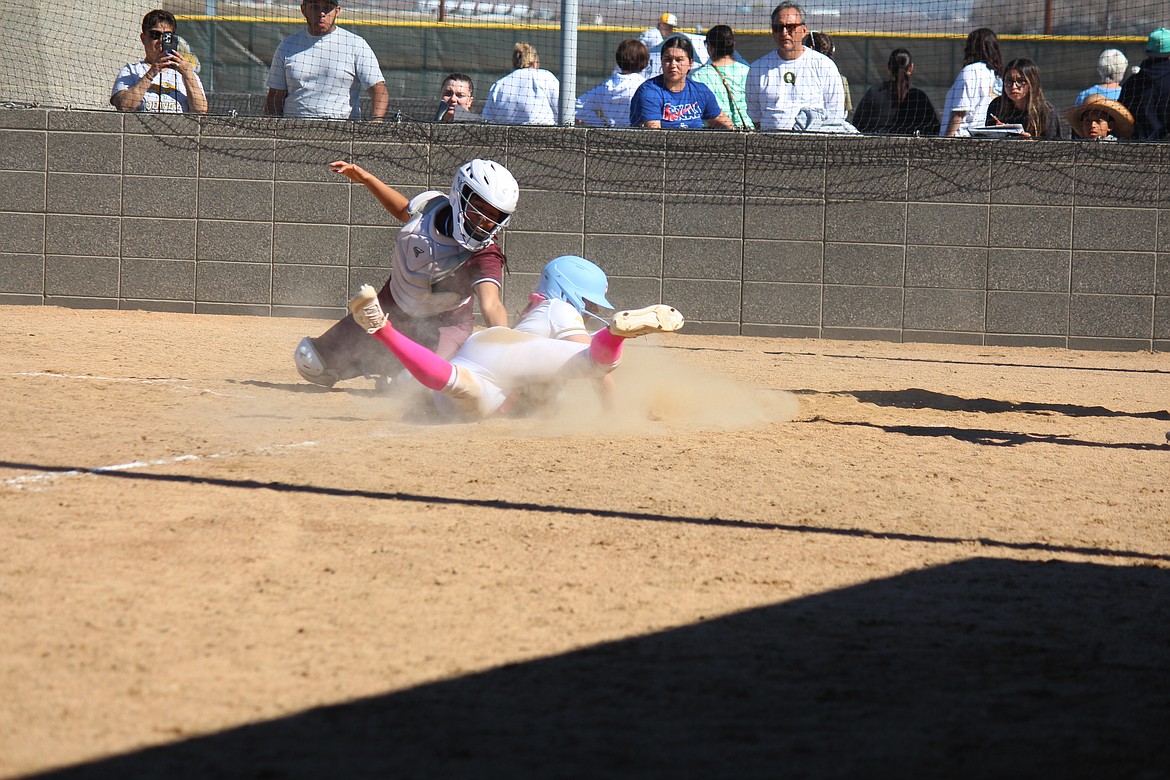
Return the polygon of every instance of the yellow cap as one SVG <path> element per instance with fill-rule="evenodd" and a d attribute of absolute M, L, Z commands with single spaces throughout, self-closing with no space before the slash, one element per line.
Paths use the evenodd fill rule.
<path fill-rule="evenodd" d="M 660 18 L 660 23 L 664 23 L 673 27 L 678 25 L 678 21 L 677 16 L 672 13 L 663 13 Z"/>

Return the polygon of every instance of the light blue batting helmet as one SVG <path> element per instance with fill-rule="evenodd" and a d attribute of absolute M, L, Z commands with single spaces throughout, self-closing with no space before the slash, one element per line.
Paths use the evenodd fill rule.
<path fill-rule="evenodd" d="M 616 308 L 607 300 L 608 279 L 603 270 L 595 264 L 581 256 L 565 255 L 556 258 L 546 264 L 536 289 L 537 293 L 549 299 L 559 299 L 569 303 L 580 312 L 584 313 L 586 300 L 607 309 Z"/>

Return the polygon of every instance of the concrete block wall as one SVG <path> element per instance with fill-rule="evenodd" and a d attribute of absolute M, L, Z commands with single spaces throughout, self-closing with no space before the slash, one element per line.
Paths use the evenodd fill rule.
<path fill-rule="evenodd" d="M 357 284 L 383 282 L 397 225 L 367 191 L 329 172 L 331 159 L 353 159 L 408 195 L 448 188 L 454 167 L 472 157 L 490 157 L 508 165 L 522 185 L 521 205 L 503 239 L 510 266 L 504 297 L 512 311 L 521 308 L 545 260 L 574 252 L 598 261 L 611 275 L 611 299 L 619 308 L 666 300 L 687 313 L 691 332 L 1111 349 L 1170 350 L 1170 146 L 1152 145 L 627 131 L 415 124 L 360 124 L 248 118 L 127 115 L 97 111 L 0 110 L 0 303 L 146 309 L 201 313 L 336 317 Z"/>

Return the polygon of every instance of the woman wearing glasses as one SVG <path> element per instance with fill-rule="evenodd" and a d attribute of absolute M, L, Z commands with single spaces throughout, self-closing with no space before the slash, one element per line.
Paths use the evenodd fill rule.
<path fill-rule="evenodd" d="M 180 51 L 181 40 L 176 34 L 176 18 L 166 10 L 151 10 L 142 19 L 140 38 L 145 51 L 144 61 L 127 65 L 119 72 L 112 90 L 110 102 L 119 112 L 207 113 L 208 103 L 193 60 Z"/>
<path fill-rule="evenodd" d="M 1033 61 L 1027 58 L 1019 58 L 1011 61 L 1005 66 L 1003 79 L 1004 93 L 992 100 L 988 108 L 986 123 L 988 127 L 1006 124 L 1020 124 L 1024 129 L 1021 136 L 1039 138 L 1060 138 L 1062 133 L 1059 115 L 1055 109 L 1045 98 L 1040 84 L 1039 69 Z"/>

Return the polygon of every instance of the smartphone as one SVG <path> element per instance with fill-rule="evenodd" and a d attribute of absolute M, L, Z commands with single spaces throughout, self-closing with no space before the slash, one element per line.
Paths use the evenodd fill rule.
<path fill-rule="evenodd" d="M 166 55 L 170 55 L 175 53 L 177 49 L 177 37 L 174 32 L 163 32 L 160 37 L 160 41 L 162 52 Z"/>
<path fill-rule="evenodd" d="M 475 122 L 480 120 L 479 115 L 473 113 L 456 103 L 454 106 L 452 121 L 457 122 Z M 437 122 L 442 122 L 451 106 L 446 101 L 440 101 L 437 107 L 436 112 L 432 121 Z"/>

